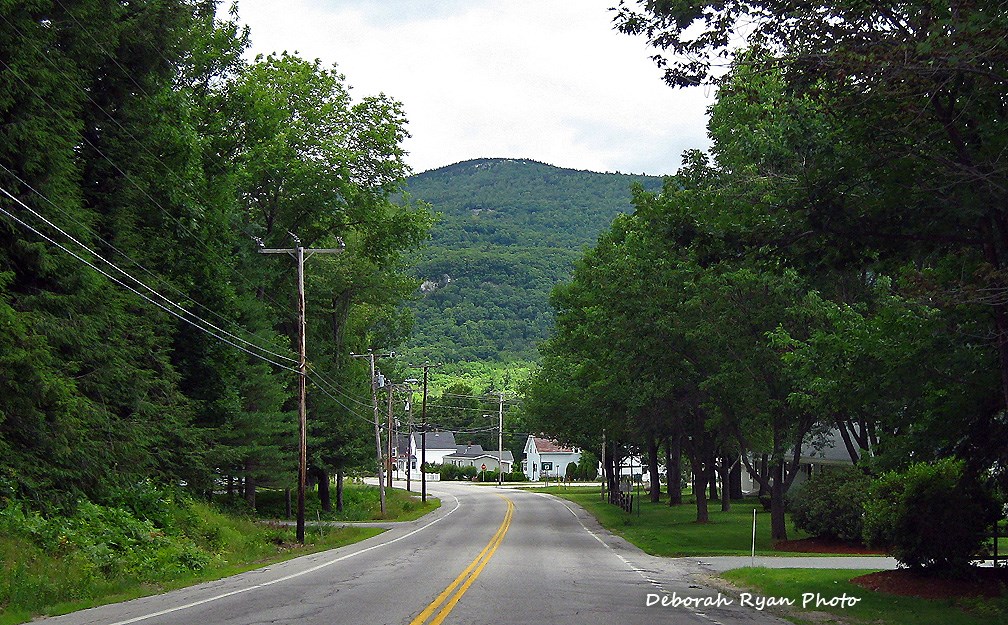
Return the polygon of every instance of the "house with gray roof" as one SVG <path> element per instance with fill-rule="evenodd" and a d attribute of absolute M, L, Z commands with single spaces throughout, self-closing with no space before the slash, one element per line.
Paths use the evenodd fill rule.
<path fill-rule="evenodd" d="M 410 463 L 411 479 L 417 479 L 421 478 L 420 465 L 423 454 L 422 444 L 426 446 L 425 456 L 427 464 L 443 464 L 445 456 L 455 453 L 458 447 L 453 432 L 428 432 L 424 435 L 420 432 L 414 432 L 410 439 Z"/>
<path fill-rule="evenodd" d="M 514 460 L 512 451 L 506 450 L 502 454 L 497 450 L 484 450 L 478 443 L 468 445 L 457 445 L 454 453 L 444 456 L 443 460 L 444 464 L 452 464 L 458 466 L 471 466 L 481 469 L 485 466 L 487 470 L 499 470 L 503 464 L 503 472 L 508 473 L 512 472 Z"/>

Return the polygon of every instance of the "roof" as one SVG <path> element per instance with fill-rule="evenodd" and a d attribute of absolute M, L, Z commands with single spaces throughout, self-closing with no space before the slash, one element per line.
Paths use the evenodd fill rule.
<path fill-rule="evenodd" d="M 541 454 L 544 453 L 575 453 L 574 448 L 564 447 L 555 441 L 543 438 L 536 437 L 532 437 L 537 452 Z"/>
<path fill-rule="evenodd" d="M 813 464 L 840 464 L 847 465 L 852 464 L 850 456 L 840 432 L 836 427 L 817 440 L 810 436 L 803 441 L 801 452 L 801 461 Z"/>
<path fill-rule="evenodd" d="M 496 450 L 492 451 L 482 450 L 479 445 L 473 445 L 471 449 L 467 453 L 461 451 L 445 456 L 445 459 L 455 458 L 474 459 L 486 457 L 497 459 L 499 452 Z M 512 452 L 504 449 L 502 457 L 504 463 L 514 463 L 514 458 Z"/>
<path fill-rule="evenodd" d="M 414 433 L 414 444 L 418 450 L 424 443 L 427 450 L 434 449 L 443 450 L 447 449 L 456 450 L 457 448 L 453 432 L 428 432 L 421 438 L 422 433 Z"/>

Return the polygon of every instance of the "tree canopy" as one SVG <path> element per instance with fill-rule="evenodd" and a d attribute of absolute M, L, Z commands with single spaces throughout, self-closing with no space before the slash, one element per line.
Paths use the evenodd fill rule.
<path fill-rule="evenodd" d="M 240 489 L 253 506 L 256 484 L 292 485 L 296 468 L 295 281 L 291 260 L 257 255 L 255 237 L 274 247 L 292 247 L 291 232 L 306 246 L 347 246 L 341 256 L 312 259 L 308 266 L 309 347 L 313 470 L 325 473 L 370 466 L 357 441 L 366 441 L 367 423 L 345 389 L 361 383 L 362 371 L 349 365 L 348 352 L 377 341 L 394 347 L 411 326 L 398 304 L 418 286 L 405 272 L 404 253 L 425 241 L 431 221 L 428 211 L 403 195 L 405 120 L 400 104 L 385 95 L 353 98 L 345 77 L 332 68 L 286 53 L 245 60 L 249 34 L 237 25 L 237 14 L 218 16 L 216 1 L 188 0 L 6 3 L 0 10 L 0 317 L 0 451 L 0 498 L 17 497 L 49 510 L 70 506 L 80 497 L 99 497 L 110 488 L 150 478 L 195 490 Z"/>

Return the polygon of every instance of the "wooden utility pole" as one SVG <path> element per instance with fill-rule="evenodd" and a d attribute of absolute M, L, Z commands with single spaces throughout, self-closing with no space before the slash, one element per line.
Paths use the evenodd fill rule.
<path fill-rule="evenodd" d="M 407 444 L 406 465 L 406 475 L 407 491 L 411 493 L 411 488 L 412 454 L 412 436 L 413 432 L 412 409 L 412 389 L 407 385 L 409 391 L 409 395 L 406 406 L 408 425 L 409 443 Z"/>
<path fill-rule="evenodd" d="M 392 476 L 394 460 L 392 453 L 393 449 L 393 398 L 394 386 L 389 379 L 387 382 L 387 467 L 387 488 L 391 489 L 393 480 Z"/>
<path fill-rule="evenodd" d="M 430 366 L 428 362 L 423 365 L 423 380 L 422 403 L 421 428 L 421 437 L 422 445 L 420 469 L 421 469 L 421 485 L 422 503 L 426 503 L 426 473 L 425 469 L 426 459 L 426 436 L 427 432 L 426 411 L 428 391 L 428 373 Z"/>
<path fill-rule="evenodd" d="M 338 239 L 342 247 L 334 249 L 305 249 L 297 237 L 291 234 L 297 247 L 290 249 L 266 249 L 259 240 L 259 254 L 289 254 L 296 260 L 297 274 L 298 308 L 298 344 L 299 356 L 298 375 L 299 397 L 299 458 L 296 537 L 299 543 L 305 544 L 305 496 L 307 456 L 306 397 L 307 362 L 306 355 L 306 316 L 304 274 L 304 261 L 316 254 L 334 254 L 342 252 L 345 248 L 342 239 Z"/>
<path fill-rule="evenodd" d="M 386 516 L 386 501 L 384 475 L 383 469 L 384 465 L 380 433 L 379 416 L 379 406 L 377 396 L 377 390 L 378 386 L 375 365 L 375 355 L 370 351 L 366 354 L 351 354 L 352 358 L 364 357 L 369 359 L 370 367 L 372 399 L 374 411 L 374 421 L 376 445 L 377 459 L 378 483 L 380 496 L 380 509 L 382 518 Z"/>
<path fill-rule="evenodd" d="M 498 471 L 499 475 L 499 482 L 498 486 L 502 488 L 503 478 L 503 458 L 502 454 L 503 450 L 502 442 L 503 434 L 503 416 L 504 392 L 500 391 L 499 416 L 499 454 L 498 458 L 499 462 L 499 467 Z"/>
<path fill-rule="evenodd" d="M 426 473 L 423 468 L 426 463 L 426 436 L 427 432 L 426 411 L 428 389 L 429 369 L 441 365 L 433 365 L 426 361 L 424 364 L 419 366 L 423 369 L 422 415 L 421 413 L 421 461 L 420 465 L 421 471 L 421 488 L 422 502 L 426 503 Z"/>

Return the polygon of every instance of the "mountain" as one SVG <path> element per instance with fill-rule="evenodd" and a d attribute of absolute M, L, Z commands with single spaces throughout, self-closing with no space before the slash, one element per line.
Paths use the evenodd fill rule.
<path fill-rule="evenodd" d="M 430 246 L 420 255 L 414 269 L 423 282 L 417 299 L 411 303 L 416 319 L 413 337 L 402 351 L 416 357 L 447 362 L 537 360 L 536 345 L 547 336 L 553 322 L 548 297 L 553 286 L 569 277 L 574 262 L 586 245 L 592 244 L 618 213 L 631 211 L 631 185 L 638 183 L 650 190 L 659 190 L 662 177 L 570 170 L 527 159 L 484 159 L 467 161 L 420 173 L 407 179 L 407 189 L 413 199 L 428 202 L 439 216 Z"/>

